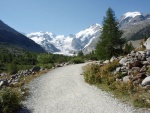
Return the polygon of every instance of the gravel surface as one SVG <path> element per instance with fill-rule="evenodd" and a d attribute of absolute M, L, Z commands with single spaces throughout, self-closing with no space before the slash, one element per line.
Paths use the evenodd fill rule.
<path fill-rule="evenodd" d="M 77 65 L 71 65 L 55 69 L 33 80 L 29 85 L 30 91 L 31 91 L 31 95 L 24 104 L 34 113 L 146 113 L 146 110 L 145 112 L 141 112 L 138 110 L 136 110 L 129 106 L 120 102 L 116 99 L 111 96 L 107 93 L 101 90 L 94 86 L 92 86 L 84 82 L 83 75 L 81 75 L 82 71 L 82 66 L 86 65 L 84 64 L 79 64 Z"/>

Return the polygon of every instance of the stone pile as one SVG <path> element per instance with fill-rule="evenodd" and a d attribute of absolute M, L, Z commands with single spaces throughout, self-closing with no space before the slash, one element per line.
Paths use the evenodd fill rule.
<path fill-rule="evenodd" d="M 114 61 L 114 60 L 118 60 L 120 65 L 115 69 L 113 73 L 117 76 L 117 75 L 121 75 L 121 78 L 116 79 L 124 82 L 132 81 L 133 83 L 133 84 L 141 86 L 149 87 L 150 85 L 150 50 L 146 50 L 144 51 L 131 51 L 131 53 L 126 56 L 122 57 L 124 56 L 116 57 L 118 58 L 114 57 L 113 57 L 109 60 L 103 62 L 104 64 L 106 63 L 110 63 Z"/>
<path fill-rule="evenodd" d="M 3 86 L 9 86 L 13 84 L 14 86 L 14 84 L 18 84 L 20 80 L 21 77 L 25 77 L 31 75 L 31 76 L 42 70 L 44 69 L 42 69 L 38 66 L 37 66 L 33 67 L 33 68 L 29 70 L 25 70 L 17 71 L 19 72 L 13 75 L 12 74 L 10 78 L 2 79 L 0 81 L 0 87 Z"/>

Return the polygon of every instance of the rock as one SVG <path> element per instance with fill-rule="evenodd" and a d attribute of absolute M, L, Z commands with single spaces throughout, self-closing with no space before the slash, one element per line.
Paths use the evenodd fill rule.
<path fill-rule="evenodd" d="M 124 65 L 126 65 L 127 59 L 125 56 L 124 58 L 122 58 L 119 62 L 119 64 Z"/>
<path fill-rule="evenodd" d="M 116 72 L 120 72 L 121 71 L 121 67 L 117 67 L 116 70 Z"/>
<path fill-rule="evenodd" d="M 114 55 L 110 60 L 110 62 L 112 62 L 117 59 Z"/>
<path fill-rule="evenodd" d="M 142 84 L 143 86 L 150 85 L 150 76 L 146 77 L 142 82 Z"/>
<path fill-rule="evenodd" d="M 131 79 L 132 81 L 136 83 L 140 83 L 141 81 L 147 77 L 145 73 L 139 73 Z"/>
<path fill-rule="evenodd" d="M 3 72 L 3 73 L 0 74 L 0 76 L 7 76 L 7 74 Z"/>
<path fill-rule="evenodd" d="M 147 61 L 143 61 L 142 64 L 144 65 L 148 65 L 150 63 Z"/>
<path fill-rule="evenodd" d="M 1 80 L 0 83 L 0 88 L 4 83 L 4 81 Z"/>
<path fill-rule="evenodd" d="M 123 77 L 123 82 L 127 82 L 130 81 L 130 76 L 127 76 Z"/>
<path fill-rule="evenodd" d="M 35 66 L 30 70 L 33 72 L 39 72 L 41 68 L 39 66 Z"/>
<path fill-rule="evenodd" d="M 148 51 L 149 49 L 150 51 L 150 37 L 149 37 L 144 44 L 144 45 Z"/>
<path fill-rule="evenodd" d="M 134 61 L 133 63 L 128 63 L 128 68 L 131 69 L 133 67 L 142 67 L 143 65 L 140 61 L 136 60 L 138 61 Z"/>
<path fill-rule="evenodd" d="M 150 65 L 150 57 L 146 58 L 146 59 Z"/>
<path fill-rule="evenodd" d="M 8 81 L 6 80 L 0 80 L 0 87 L 3 86 L 9 86 Z"/>
<path fill-rule="evenodd" d="M 140 69 L 140 72 L 146 72 L 147 68 L 145 65 Z"/>
<path fill-rule="evenodd" d="M 146 56 L 150 56 L 150 50 L 147 50 L 146 52 Z"/>
<path fill-rule="evenodd" d="M 111 62 L 109 60 L 105 60 L 103 63 L 106 64 Z"/>
<path fill-rule="evenodd" d="M 136 53 L 136 51 L 131 51 L 130 55 L 133 57 L 135 57 Z"/>

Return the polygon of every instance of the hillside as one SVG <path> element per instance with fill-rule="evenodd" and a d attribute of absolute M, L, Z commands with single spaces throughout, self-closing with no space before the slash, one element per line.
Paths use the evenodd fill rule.
<path fill-rule="evenodd" d="M 0 20 L 0 45 L 2 44 L 4 45 L 15 46 L 15 47 L 24 49 L 29 51 L 38 52 L 45 52 L 43 48 L 39 45 L 33 41 L 22 34 L 18 32 L 12 28 L 10 27 L 6 24 Z"/>

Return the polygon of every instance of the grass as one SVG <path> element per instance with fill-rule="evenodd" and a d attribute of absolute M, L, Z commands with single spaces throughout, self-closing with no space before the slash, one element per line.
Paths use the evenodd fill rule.
<path fill-rule="evenodd" d="M 150 108 L 150 96 L 149 98 L 150 93 L 145 89 L 138 86 L 136 86 L 130 81 L 126 83 L 121 81 L 117 81 L 115 80 L 119 77 L 113 74 L 112 71 L 118 67 L 119 65 L 118 61 L 114 61 L 114 62 L 105 65 L 101 67 L 96 64 L 94 64 L 86 65 L 83 69 L 83 73 L 85 82 L 90 83 L 88 84 L 94 85 L 103 90 L 111 93 L 117 98 L 118 98 L 124 102 L 128 103 L 132 103 L 135 107 L 146 108 Z"/>

